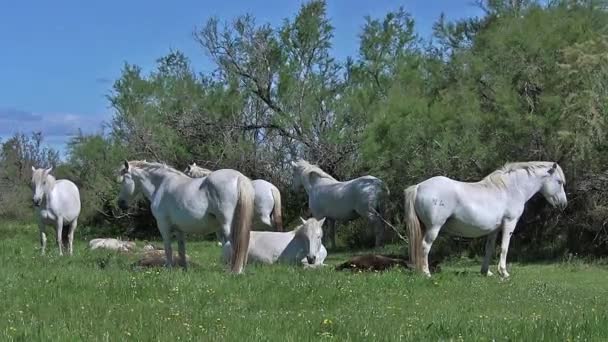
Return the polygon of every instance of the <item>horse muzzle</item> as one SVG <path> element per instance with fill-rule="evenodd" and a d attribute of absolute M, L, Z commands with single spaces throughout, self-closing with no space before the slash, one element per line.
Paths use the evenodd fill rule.
<path fill-rule="evenodd" d="M 306 258 L 308 263 L 312 265 L 313 264 L 316 262 L 316 257 L 314 256 L 307 256 Z"/>
<path fill-rule="evenodd" d="M 36 207 L 40 207 L 41 203 L 41 200 L 39 199 L 32 199 L 33 206 Z"/>

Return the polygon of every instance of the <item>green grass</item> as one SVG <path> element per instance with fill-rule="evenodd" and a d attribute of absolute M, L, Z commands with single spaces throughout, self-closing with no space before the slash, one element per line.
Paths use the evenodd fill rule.
<path fill-rule="evenodd" d="M 44 340 L 77 341 L 154 340 L 299 341 L 329 339 L 338 340 L 467 340 L 531 340 L 604 340 L 608 339 L 608 272 L 604 266 L 581 263 L 533 265 L 509 264 L 512 279 L 503 282 L 498 277 L 486 278 L 478 275 L 479 261 L 457 261 L 442 266 L 443 271 L 430 279 L 399 270 L 382 273 L 338 273 L 330 267 L 320 270 L 308 270 L 284 266 L 249 266 L 243 276 L 230 276 L 218 262 L 219 247 L 207 242 L 187 242 L 187 252 L 197 264 L 188 271 L 148 270 L 136 271 L 131 268 L 132 257 L 106 252 L 87 251 L 85 241 L 77 241 L 74 257 L 58 258 L 53 235 L 49 234 L 49 256 L 38 256 L 36 226 L 0 223 L 0 340 Z M 335 264 L 347 258 L 345 254 L 330 255 L 329 263 Z"/>

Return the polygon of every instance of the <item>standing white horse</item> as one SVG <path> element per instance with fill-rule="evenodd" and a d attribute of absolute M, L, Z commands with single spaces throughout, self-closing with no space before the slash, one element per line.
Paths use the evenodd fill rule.
<path fill-rule="evenodd" d="M 35 208 L 38 219 L 39 230 L 41 249 L 41 255 L 45 254 L 47 241 L 45 229 L 46 225 L 52 225 L 56 227 L 57 242 L 59 250 L 59 254 L 63 256 L 63 228 L 68 226 L 68 237 L 67 246 L 69 255 L 73 255 L 73 239 L 75 231 L 77 227 L 77 223 L 81 208 L 80 195 L 77 186 L 72 182 L 66 179 L 57 180 L 50 174 L 52 167 L 48 169 L 37 169 L 32 166 L 32 179 L 31 183 L 32 187 L 33 195 L 32 201 Z"/>
<path fill-rule="evenodd" d="M 281 201 L 281 196 L 280 192 L 276 186 L 269 182 L 261 179 L 251 181 L 255 192 L 254 206 L 254 218 L 257 223 L 261 222 L 262 224 L 271 228 L 282 233 L 283 229 Z M 213 171 L 200 167 L 194 163 L 189 165 L 184 172 L 190 177 L 195 178 L 206 177 Z"/>
<path fill-rule="evenodd" d="M 307 267 L 313 267 L 324 266 L 323 263 L 327 255 L 327 251 L 322 243 L 322 239 L 323 233 L 322 228 L 325 218 L 318 220 L 311 218 L 307 220 L 300 218 L 303 223 L 292 231 L 284 232 L 252 231 L 251 234 L 248 252 L 248 262 L 256 262 L 268 264 L 280 263 L 301 264 Z M 226 263 L 229 259 L 231 254 L 231 245 L 229 242 L 223 245 L 223 258 Z"/>
<path fill-rule="evenodd" d="M 384 237 L 384 224 L 380 216 L 384 211 L 384 205 L 388 194 L 388 190 L 383 181 L 373 176 L 364 176 L 344 182 L 340 182 L 316 166 L 304 160 L 300 160 L 296 162 L 292 161 L 294 185 L 298 189 L 302 184 L 308 195 L 309 207 L 313 216 L 318 219 L 325 217 L 328 219 L 328 227 L 332 248 L 336 246 L 335 237 L 336 221 L 349 221 L 361 217 L 367 218 L 368 222 L 375 228 L 375 246 L 382 246 Z"/>
<path fill-rule="evenodd" d="M 234 246 L 231 267 L 233 273 L 242 273 L 246 264 L 253 209 L 254 193 L 250 180 L 238 171 L 229 169 L 217 170 L 206 177 L 194 179 L 164 164 L 141 161 L 125 161 L 120 171 L 121 190 L 119 195 L 118 204 L 122 209 L 127 209 L 129 200 L 141 190 L 151 204 L 151 210 L 163 239 L 167 266 L 171 267 L 173 263 L 172 242 L 172 233 L 175 233 L 178 244 L 178 253 L 181 260 L 186 260 L 185 242 L 184 233 L 197 233 L 208 234 L 219 229 L 224 241 L 230 240 Z M 185 261 L 182 266 L 186 268 Z"/>
<path fill-rule="evenodd" d="M 502 231 L 502 238 L 500 258 L 498 265 L 498 273 L 505 278 L 509 276 L 506 266 L 506 260 L 511 236 L 528 200 L 539 191 L 551 205 L 564 209 L 567 204 L 567 198 L 564 190 L 565 176 L 560 166 L 552 162 L 520 162 L 509 163 L 487 176 L 481 181 L 473 183 L 460 182 L 441 176 L 431 178 L 405 190 L 405 216 L 409 232 L 410 257 L 417 269 L 430 276 L 428 257 L 432 245 L 441 229 L 458 236 L 473 238 L 487 236 L 484 260 L 480 272 L 485 275 L 492 275 L 489 269 L 489 263 L 494 251 L 497 234 Z M 427 227 L 423 235 L 422 227 Z"/>

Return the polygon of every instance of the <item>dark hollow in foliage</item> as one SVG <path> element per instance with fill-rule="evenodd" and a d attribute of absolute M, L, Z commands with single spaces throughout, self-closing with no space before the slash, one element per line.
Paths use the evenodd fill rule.
<path fill-rule="evenodd" d="M 402 256 L 394 255 L 367 254 L 365 255 L 358 255 L 341 264 L 337 265 L 335 269 L 339 271 L 347 269 L 355 271 L 383 271 L 397 266 L 414 270 L 414 265 L 411 264 L 408 259 Z M 431 272 L 435 273 L 439 271 L 439 268 L 436 262 L 431 265 Z"/>

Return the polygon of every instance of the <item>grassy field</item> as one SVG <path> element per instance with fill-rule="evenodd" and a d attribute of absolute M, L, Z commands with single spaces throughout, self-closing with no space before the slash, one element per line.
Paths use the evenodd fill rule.
<path fill-rule="evenodd" d="M 479 261 L 459 261 L 442 265 L 443 271 L 430 280 L 401 270 L 372 274 L 337 272 L 330 267 L 320 270 L 307 270 L 283 266 L 249 266 L 244 276 L 230 276 L 218 262 L 219 247 L 207 242 L 187 243 L 188 253 L 197 264 L 188 271 L 148 270 L 132 270 L 133 257 L 105 252 L 87 251 L 85 241 L 78 241 L 74 256 L 59 258 L 54 244 L 50 243 L 49 256 L 38 256 L 36 226 L 4 223 L 0 226 L 0 297 L 1 301 L 0 340 L 114 341 L 119 340 L 158 340 L 295 341 L 328 339 L 339 340 L 459 340 L 472 341 L 503 340 L 552 341 L 608 339 L 608 267 L 579 263 L 535 265 L 510 264 L 512 278 L 508 281 L 478 276 Z M 347 258 L 344 254 L 330 254 L 329 263 L 335 264 Z"/>

